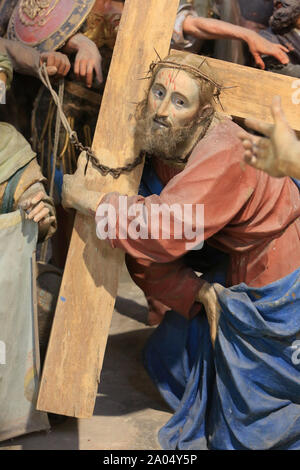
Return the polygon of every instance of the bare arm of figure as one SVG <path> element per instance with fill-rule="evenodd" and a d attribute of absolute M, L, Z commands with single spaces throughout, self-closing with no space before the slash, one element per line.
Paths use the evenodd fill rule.
<path fill-rule="evenodd" d="M 50 76 L 56 75 L 60 76 L 64 76 L 69 72 L 70 64 L 68 57 L 64 54 L 57 52 L 40 53 L 34 49 L 23 45 L 17 42 L 0 38 L 0 54 L 9 56 L 12 62 L 14 70 L 22 74 L 29 75 L 38 76 L 38 69 L 44 61 L 47 65 L 47 69 Z"/>
<path fill-rule="evenodd" d="M 259 137 L 253 136 L 245 132 L 241 132 L 240 137 L 245 149 L 245 161 L 250 165 L 266 172 L 271 176 L 278 177 L 289 176 L 300 180 L 300 143 L 295 133 L 289 125 L 281 106 L 281 100 L 279 96 L 274 97 L 271 110 L 274 118 L 274 125 L 265 123 L 254 119 L 247 119 L 245 123 L 248 127 L 265 135 L 267 137 Z"/>
<path fill-rule="evenodd" d="M 262 54 L 269 55 L 274 57 L 283 64 L 287 64 L 289 61 L 288 55 L 286 53 L 290 51 L 287 47 L 277 44 L 275 44 L 265 39 L 255 32 L 251 30 L 219 20 L 209 18 L 188 16 L 183 23 L 183 30 L 185 34 L 193 36 L 200 39 L 217 39 L 221 38 L 226 39 L 237 39 L 245 41 L 247 43 L 256 63 L 262 70 L 266 67 L 261 57 Z"/>
<path fill-rule="evenodd" d="M 78 33 L 71 37 L 63 48 L 63 52 L 68 54 L 75 53 L 76 55 L 74 67 L 74 72 L 78 80 L 82 80 L 86 82 L 87 88 L 92 86 L 94 72 L 99 83 L 102 83 L 103 80 L 101 64 L 102 60 L 100 53 L 95 43 L 81 33 Z"/>

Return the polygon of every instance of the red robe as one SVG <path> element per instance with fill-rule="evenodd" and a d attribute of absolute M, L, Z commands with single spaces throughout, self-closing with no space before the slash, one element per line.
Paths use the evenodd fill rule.
<path fill-rule="evenodd" d="M 150 212 L 151 204 L 204 204 L 205 213 L 204 228 L 204 238 L 211 245 L 230 255 L 230 266 L 227 281 L 227 287 L 243 282 L 252 287 L 261 287 L 280 279 L 297 269 L 300 264 L 300 205 L 299 190 L 290 178 L 276 179 L 243 163 L 244 150 L 238 137 L 241 128 L 227 118 L 211 129 L 195 148 L 184 170 L 178 171 L 155 158 L 153 162 L 157 174 L 164 186 L 160 196 L 154 195 L 144 198 L 140 196 L 127 197 L 128 207 L 139 202 Z M 100 202 L 114 205 L 117 215 L 117 238 L 109 240 L 111 246 L 121 248 L 129 255 L 127 264 L 131 275 L 148 298 L 155 299 L 187 317 L 196 313 L 201 306 L 195 303 L 195 297 L 202 284 L 201 280 L 192 269 L 184 264 L 182 257 L 186 252 L 187 239 L 150 239 L 123 239 L 118 235 L 123 223 L 119 216 L 119 193 L 110 193 Z M 133 217 L 128 217 L 127 224 Z"/>

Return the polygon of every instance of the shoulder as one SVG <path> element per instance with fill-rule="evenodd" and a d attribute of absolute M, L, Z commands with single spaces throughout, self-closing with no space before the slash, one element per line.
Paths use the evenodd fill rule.
<path fill-rule="evenodd" d="M 14 126 L 8 123 L 4 122 L 0 122 L 0 148 L 3 149 L 9 150 L 9 145 L 11 146 L 14 152 L 18 151 L 21 149 L 26 149 L 30 146 L 26 139 L 22 135 Z"/>
<path fill-rule="evenodd" d="M 220 157 L 223 161 L 234 162 L 234 161 L 239 162 L 243 161 L 243 157 L 244 151 L 243 146 L 238 136 L 242 129 L 236 124 L 228 118 L 224 117 L 216 122 L 209 130 L 203 139 L 195 146 L 188 163 L 192 164 L 196 161 L 207 161 L 208 159 Z"/>

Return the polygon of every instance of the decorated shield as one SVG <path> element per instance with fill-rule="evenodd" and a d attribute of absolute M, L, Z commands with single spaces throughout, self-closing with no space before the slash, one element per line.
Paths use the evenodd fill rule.
<path fill-rule="evenodd" d="M 16 40 L 28 46 L 34 47 L 42 52 L 46 52 L 59 49 L 72 35 L 76 33 L 83 23 L 95 4 L 95 0 L 19 0 L 13 12 L 8 26 L 7 35 L 9 39 Z"/>

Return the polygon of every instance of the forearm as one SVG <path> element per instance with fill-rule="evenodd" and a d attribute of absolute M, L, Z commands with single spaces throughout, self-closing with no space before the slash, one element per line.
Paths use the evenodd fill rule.
<path fill-rule="evenodd" d="M 23 45 L 15 41 L 6 40 L 1 38 L 0 41 L 0 54 L 7 55 L 11 59 L 13 66 L 14 70 L 20 73 L 27 75 L 33 75 L 38 76 L 38 72 L 40 61 L 40 56 L 39 52 L 32 48 Z"/>
<path fill-rule="evenodd" d="M 80 33 L 77 33 L 68 40 L 64 47 L 63 46 L 62 52 L 67 54 L 71 54 L 75 53 L 79 51 L 80 47 L 85 44 L 88 39 L 87 37 Z"/>
<path fill-rule="evenodd" d="M 225 39 L 236 39 L 243 40 L 247 42 L 251 34 L 257 34 L 248 29 L 219 20 L 209 18 L 197 17 L 197 23 L 198 29 L 195 33 L 199 39 L 209 39 L 209 40 L 222 38 Z"/>

